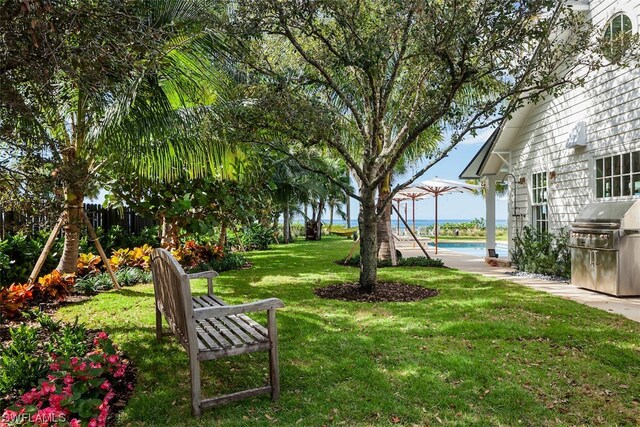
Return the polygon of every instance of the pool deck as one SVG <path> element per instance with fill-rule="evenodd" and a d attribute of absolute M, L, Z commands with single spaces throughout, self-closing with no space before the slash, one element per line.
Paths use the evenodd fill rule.
<path fill-rule="evenodd" d="M 493 267 L 486 263 L 484 258 L 455 252 L 447 250 L 439 250 L 435 256 L 433 248 L 429 246 L 428 250 L 429 256 L 442 259 L 446 266 L 466 272 L 480 274 L 486 277 L 509 281 L 541 291 L 547 292 L 562 298 L 568 299 L 609 312 L 621 315 L 640 323 L 640 298 L 636 297 L 630 298 L 619 298 L 580 288 L 571 284 L 520 276 L 515 276 L 507 274 L 514 272 L 514 268 L 504 267 Z M 423 256 L 422 251 L 418 248 L 409 247 L 397 247 L 404 257 Z"/>

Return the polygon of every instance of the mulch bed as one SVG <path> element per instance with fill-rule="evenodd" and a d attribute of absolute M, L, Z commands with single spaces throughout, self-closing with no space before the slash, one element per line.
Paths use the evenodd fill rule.
<path fill-rule="evenodd" d="M 393 282 L 382 282 L 377 284 L 373 293 L 367 293 L 362 291 L 357 283 L 349 283 L 333 285 L 314 289 L 314 293 L 321 298 L 347 301 L 370 302 L 407 302 L 416 301 L 437 296 L 439 291 L 419 286 Z"/>

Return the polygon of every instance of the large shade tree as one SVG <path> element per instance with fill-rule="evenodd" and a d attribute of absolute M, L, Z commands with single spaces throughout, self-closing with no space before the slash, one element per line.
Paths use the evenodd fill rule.
<path fill-rule="evenodd" d="M 448 154 L 466 137 L 484 128 L 498 124 L 523 105 L 582 82 L 588 70 L 598 66 L 598 58 L 587 53 L 594 31 L 582 14 L 555 0 L 508 1 L 500 0 L 440 1 L 396 0 L 239 0 L 229 14 L 229 30 L 244 50 L 242 61 L 256 79 L 246 87 L 250 102 L 243 102 L 252 127 L 270 129 L 257 135 L 269 135 L 263 141 L 295 157 L 313 146 L 328 147 L 334 155 L 343 159 L 354 175 L 359 188 L 349 194 L 360 202 L 359 224 L 361 239 L 360 287 L 367 292 L 375 288 L 377 277 L 377 224 L 396 192 L 415 179 Z M 444 141 L 426 153 L 427 161 L 412 177 L 392 187 L 386 180 L 407 151 L 434 131 L 447 135 Z"/>
<path fill-rule="evenodd" d="M 28 2 L 5 0 L 1 8 L 3 45 L 0 110 L 1 144 L 18 150 L 21 154 L 44 153 L 54 170 L 55 179 L 62 195 L 65 213 L 64 233 L 65 243 L 58 269 L 64 272 L 75 272 L 78 253 L 79 235 L 83 222 L 83 201 L 88 190 L 99 185 L 101 172 L 107 164 L 113 172 L 117 167 L 122 177 L 132 170 L 146 177 L 174 178 L 185 173 L 192 175 L 204 174 L 224 158 L 218 140 L 194 140 L 191 125 L 199 122 L 202 109 L 194 106 L 212 105 L 217 99 L 223 79 L 213 66 L 215 56 L 221 49 L 217 39 L 204 23 L 211 9 L 211 2 L 201 0 L 104 2 L 89 0 L 36 1 Z"/>

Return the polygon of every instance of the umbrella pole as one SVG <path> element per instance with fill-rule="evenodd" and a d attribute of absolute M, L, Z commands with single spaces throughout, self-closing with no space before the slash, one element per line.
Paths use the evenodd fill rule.
<path fill-rule="evenodd" d="M 438 252 L 438 194 L 436 191 L 435 196 L 435 228 L 434 232 L 435 238 L 435 254 L 439 253 Z"/>
<path fill-rule="evenodd" d="M 412 222 L 413 232 L 416 233 L 415 218 L 415 197 L 416 196 L 412 197 Z M 415 242 L 413 246 L 415 249 Z"/>
<path fill-rule="evenodd" d="M 415 219 L 415 197 L 413 197 L 412 200 L 412 219 L 413 231 L 416 232 Z"/>
<path fill-rule="evenodd" d="M 396 208 L 397 216 L 397 234 L 400 235 L 400 216 L 399 212 L 400 204 L 400 200 L 397 200 L 397 210 Z"/>

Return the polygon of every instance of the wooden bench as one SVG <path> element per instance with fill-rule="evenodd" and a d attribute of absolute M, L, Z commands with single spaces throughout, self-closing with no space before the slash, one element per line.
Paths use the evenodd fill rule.
<path fill-rule="evenodd" d="M 239 305 L 229 305 L 213 294 L 213 279 L 219 275 L 216 271 L 210 271 L 192 274 L 186 274 L 170 252 L 164 249 L 155 249 L 151 256 L 151 268 L 153 277 L 156 306 L 156 334 L 158 341 L 165 335 L 175 335 L 186 350 L 190 361 L 192 413 L 198 417 L 203 409 L 262 394 L 270 394 L 274 401 L 278 399 L 280 393 L 278 359 L 276 317 L 276 309 L 284 306 L 281 300 L 275 298 Z M 230 356 L 248 353 L 258 351 L 268 351 L 270 364 L 270 385 L 212 398 L 203 399 L 201 395 L 201 381 L 200 362 Z M 206 278 L 208 282 L 208 292 L 206 296 L 191 296 L 190 279 Z M 266 328 L 243 313 L 266 310 L 268 322 Z M 163 314 L 172 331 L 162 331 L 162 318 Z"/>

